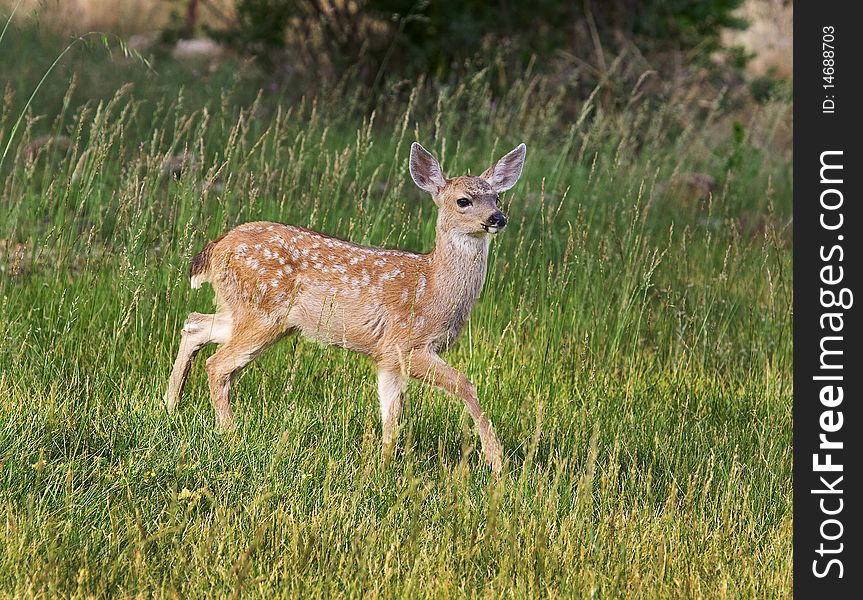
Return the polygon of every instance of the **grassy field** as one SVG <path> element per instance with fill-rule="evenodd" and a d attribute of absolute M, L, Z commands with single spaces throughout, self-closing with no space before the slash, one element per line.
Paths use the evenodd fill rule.
<path fill-rule="evenodd" d="M 141 65 L 109 62 L 104 52 L 80 50 L 52 75 L 27 113 L 22 106 L 52 57 L 0 66 L 7 88 L 0 123 L 1 152 L 19 115 L 25 116 L 0 171 L 0 590 L 2 596 L 311 597 L 789 597 L 791 592 L 791 196 L 790 150 L 775 151 L 776 136 L 787 135 L 791 106 L 779 101 L 760 106 L 744 121 L 732 125 L 718 100 L 706 108 L 634 102 L 627 111 L 610 113 L 589 102 L 570 115 L 565 98 L 539 77 L 511 81 L 504 97 L 490 98 L 491 72 L 449 87 L 413 82 L 381 100 L 372 119 L 359 89 L 321 90 L 301 100 L 255 95 L 227 68 L 205 75 L 176 65 L 148 74 Z M 434 204 L 409 182 L 408 146 L 415 138 L 435 152 L 449 173 L 477 172 L 522 140 L 529 146 L 525 174 L 503 201 L 511 226 L 493 241 L 487 284 L 466 331 L 445 358 L 471 377 L 506 449 L 504 476 L 498 481 L 483 467 L 476 436 L 460 402 L 412 383 L 398 452 L 390 465 L 380 464 L 378 403 L 372 364 L 357 355 L 291 337 L 248 367 L 233 388 L 237 433 L 216 434 L 201 352 L 177 415 L 168 416 L 160 404 L 184 319 L 190 310 L 210 311 L 213 292 L 188 287 L 188 261 L 208 240 L 242 221 L 265 219 L 303 225 L 363 243 L 429 251 L 434 241 Z M 185 152 L 197 166 L 174 178 L 162 175 L 165 159 Z M 38 47 L 38 38 L 10 32 L 0 55 Z M 40 135 L 67 135 L 70 148 L 26 149 Z"/>

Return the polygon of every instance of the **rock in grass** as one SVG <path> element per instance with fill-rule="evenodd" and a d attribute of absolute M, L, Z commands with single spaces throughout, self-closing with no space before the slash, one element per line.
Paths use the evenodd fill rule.
<path fill-rule="evenodd" d="M 200 38 L 196 39 L 190 39 L 178 40 L 172 51 L 172 57 L 176 60 L 190 62 L 203 62 L 216 60 L 224 54 L 224 46 L 208 38 Z"/>

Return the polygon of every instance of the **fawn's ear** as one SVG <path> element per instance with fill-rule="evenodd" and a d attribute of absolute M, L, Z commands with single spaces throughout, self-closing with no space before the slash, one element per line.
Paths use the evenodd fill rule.
<path fill-rule="evenodd" d="M 411 147 L 410 161 L 409 166 L 411 177 L 417 186 L 434 196 L 446 185 L 446 179 L 443 174 L 439 163 L 429 152 L 418 143 L 414 142 Z"/>
<path fill-rule="evenodd" d="M 480 176 L 487 181 L 495 191 L 499 193 L 507 190 L 513 187 L 520 177 L 524 163 L 526 154 L 526 145 L 522 143 L 497 161 Z"/>

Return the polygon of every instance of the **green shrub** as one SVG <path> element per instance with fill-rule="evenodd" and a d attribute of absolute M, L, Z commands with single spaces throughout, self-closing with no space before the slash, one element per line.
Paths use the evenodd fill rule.
<path fill-rule="evenodd" d="M 542 69 L 560 51 L 604 66 L 606 53 L 610 58 L 634 43 L 645 57 L 669 51 L 683 51 L 696 56 L 707 56 L 718 48 L 721 28 L 743 28 L 746 23 L 732 14 L 743 0 L 652 0 L 644 2 L 621 0 L 604 3 L 563 3 L 556 0 L 535 0 L 531 2 L 464 0 L 457 3 L 431 0 L 359 0 L 355 3 L 287 0 L 236 0 L 237 24 L 234 30 L 221 35 L 254 55 L 269 57 L 285 48 L 286 32 L 291 26 L 299 31 L 297 54 L 308 53 L 340 72 L 360 65 L 365 76 L 379 80 L 382 74 L 411 76 L 429 71 L 441 77 L 491 64 L 493 59 L 502 55 L 511 70 L 520 71 L 537 55 Z"/>

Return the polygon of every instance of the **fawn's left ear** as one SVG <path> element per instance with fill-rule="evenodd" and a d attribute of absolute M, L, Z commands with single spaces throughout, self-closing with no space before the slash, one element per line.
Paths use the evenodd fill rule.
<path fill-rule="evenodd" d="M 522 143 L 497 161 L 480 176 L 486 180 L 497 193 L 505 191 L 513 187 L 517 182 L 521 174 L 526 155 L 526 145 Z"/>

